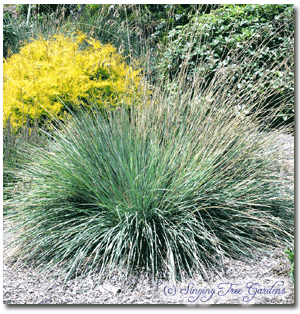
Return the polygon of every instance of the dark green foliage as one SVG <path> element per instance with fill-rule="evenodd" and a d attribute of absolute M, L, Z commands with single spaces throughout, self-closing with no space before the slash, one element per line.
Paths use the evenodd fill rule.
<path fill-rule="evenodd" d="M 205 77 L 207 86 L 213 77 L 215 72 L 224 65 L 233 66 L 231 51 L 237 56 L 240 54 L 249 56 L 246 63 L 238 63 L 239 69 L 236 73 L 236 83 L 239 90 L 245 90 L 254 85 L 256 80 L 261 77 L 268 76 L 269 71 L 276 73 L 276 77 L 270 81 L 266 80 L 263 85 L 258 87 L 263 91 L 270 88 L 277 92 L 271 98 L 266 100 L 267 109 L 272 110 L 281 99 L 289 99 L 287 107 L 280 112 L 274 124 L 287 120 L 288 123 L 293 123 L 294 109 L 294 69 L 293 65 L 294 51 L 294 11 L 292 5 L 223 5 L 222 7 L 207 14 L 203 14 L 194 18 L 192 22 L 184 27 L 180 26 L 169 32 L 170 46 L 162 51 L 163 55 L 160 66 L 164 71 L 163 73 L 173 79 L 183 66 L 187 73 L 187 79 L 192 82 L 195 73 L 212 72 Z"/>
<path fill-rule="evenodd" d="M 294 283 L 294 248 L 291 250 L 288 246 L 285 251 L 286 254 L 291 266 L 290 275 L 293 285 Z"/>
<path fill-rule="evenodd" d="M 12 47 L 16 46 L 18 39 L 18 29 L 16 29 L 14 24 L 13 17 L 13 13 L 9 11 L 4 11 L 3 14 L 3 57 L 6 58 L 8 54 L 10 46 L 11 47 Z"/>
<path fill-rule="evenodd" d="M 203 14 L 207 14 L 221 6 L 217 4 L 147 4 L 149 5 L 144 5 L 147 10 L 151 12 L 151 17 L 153 21 L 156 24 L 155 27 L 150 34 L 150 43 L 156 43 L 160 42 L 162 44 L 166 44 L 166 37 L 169 31 L 179 26 L 183 26 L 189 23 L 195 16 Z"/>

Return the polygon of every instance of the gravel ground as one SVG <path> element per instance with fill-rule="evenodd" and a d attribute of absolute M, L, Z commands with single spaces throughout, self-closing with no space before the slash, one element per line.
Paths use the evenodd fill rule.
<path fill-rule="evenodd" d="M 118 277 L 112 277 L 109 281 L 105 280 L 99 281 L 96 276 L 88 276 L 63 282 L 64 278 L 53 271 L 46 275 L 42 275 L 34 269 L 27 268 L 21 269 L 13 269 L 11 264 L 5 262 L 3 270 L 4 275 L 3 282 L 3 303 L 8 304 L 188 304 L 192 306 L 196 305 L 217 304 L 294 304 L 294 289 L 289 277 L 289 263 L 283 251 L 284 247 L 275 250 L 270 257 L 261 256 L 258 262 L 244 261 L 235 261 L 228 259 L 223 260 L 227 275 L 218 277 L 213 275 L 210 283 L 204 281 L 200 276 L 188 281 L 175 285 L 167 282 L 161 281 L 154 286 L 147 280 L 146 276 L 139 276 L 139 278 L 132 278 L 125 286 Z"/>
<path fill-rule="evenodd" d="M 101 280 L 95 276 L 86 276 L 64 282 L 64 277 L 58 275 L 55 270 L 47 274 L 38 273 L 36 269 L 13 267 L 13 262 L 9 260 L 3 261 L 3 304 L 10 304 L 186 304 L 190 306 L 214 304 L 294 304 L 294 288 L 289 277 L 290 266 L 284 251 L 284 246 L 272 251 L 270 257 L 263 253 L 254 260 L 236 261 L 228 258 L 224 260 L 226 273 L 220 276 L 212 275 L 209 283 L 203 281 L 203 277 L 197 276 L 192 280 L 188 280 L 181 283 L 173 284 L 161 280 L 153 287 L 145 274 L 134 278 L 125 284 L 116 276 L 108 280 Z M 293 177 L 294 169 L 293 160 L 294 156 L 294 138 L 290 135 L 283 135 L 278 137 L 278 143 L 282 144 L 287 163 L 282 169 L 282 175 Z M 4 256 L 8 255 L 9 251 L 7 247 L 9 236 L 4 241 Z M 4 233 L 9 227 L 4 224 Z"/>

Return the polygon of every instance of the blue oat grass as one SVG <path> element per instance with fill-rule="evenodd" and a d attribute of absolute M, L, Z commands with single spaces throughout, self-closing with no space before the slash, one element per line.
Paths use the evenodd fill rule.
<path fill-rule="evenodd" d="M 129 275 L 134 271 L 144 269 L 155 279 L 164 270 L 171 279 L 180 278 L 184 274 L 191 276 L 196 272 L 206 273 L 208 269 L 219 267 L 224 256 L 239 258 L 254 256 L 255 252 L 293 241 L 293 196 L 287 187 L 288 179 L 280 176 L 281 154 L 275 138 L 284 128 L 267 133 L 256 116 L 235 111 L 242 99 L 227 98 L 225 86 L 221 81 L 215 80 L 209 93 L 193 88 L 181 94 L 182 87 L 179 82 L 177 92 L 153 92 L 150 99 L 145 101 L 146 106 L 132 107 L 130 112 L 123 109 L 104 115 L 94 108 L 92 113 L 79 112 L 68 122 L 50 136 L 45 149 L 33 147 L 27 149 L 30 160 L 18 175 L 22 178 L 32 178 L 32 187 L 15 196 L 8 204 L 10 214 L 6 217 L 13 225 L 16 236 L 13 243 L 18 249 L 16 255 L 19 261 L 47 270 L 57 266 L 69 276 L 91 271 L 106 275 L 122 269 Z"/>

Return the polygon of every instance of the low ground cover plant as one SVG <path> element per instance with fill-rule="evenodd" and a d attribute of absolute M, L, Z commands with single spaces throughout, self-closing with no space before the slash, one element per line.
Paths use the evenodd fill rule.
<path fill-rule="evenodd" d="M 45 119 L 63 118 L 67 108 L 77 110 L 80 105 L 88 106 L 88 100 L 97 100 L 100 106 L 113 108 L 118 106 L 120 100 L 128 104 L 133 102 L 138 93 L 139 77 L 140 70 L 126 64 L 123 57 L 116 52 L 116 48 L 109 44 L 103 45 L 98 40 L 90 39 L 82 33 L 76 36 L 70 37 L 62 35 L 56 35 L 47 40 L 40 38 L 28 43 L 21 48 L 20 53 L 13 55 L 3 63 L 4 77 L 3 99 L 4 123 L 10 115 L 10 121 L 13 126 L 21 125 L 27 115 L 32 123 L 35 118 L 42 124 Z"/>

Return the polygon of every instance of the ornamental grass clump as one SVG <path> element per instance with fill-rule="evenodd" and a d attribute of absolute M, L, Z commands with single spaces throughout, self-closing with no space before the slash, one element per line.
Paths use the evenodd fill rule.
<path fill-rule="evenodd" d="M 82 111 L 73 115 L 72 119 L 49 137 L 46 149 L 31 147 L 28 151 L 30 161 L 18 175 L 26 182 L 31 179 L 31 187 L 18 193 L 7 204 L 10 211 L 6 218 L 12 223 L 15 239 L 12 243 L 16 249 L 14 254 L 18 261 L 46 271 L 55 267 L 71 276 L 91 272 L 95 272 L 106 277 L 114 272 L 129 274 L 143 269 L 151 275 L 154 280 L 164 272 L 173 280 L 200 273 L 204 275 L 212 269 L 217 270 L 221 268 L 224 255 L 234 258 L 254 257 L 256 251 L 263 250 L 267 253 L 270 248 L 293 242 L 293 196 L 288 187 L 289 180 L 280 176 L 281 156 L 276 140 L 278 134 L 287 131 L 286 127 L 266 133 L 267 127 L 259 119 L 257 109 L 252 116 L 235 109 L 248 99 L 247 111 L 251 111 L 251 106 L 255 106 L 247 96 L 247 90 L 241 98 L 228 97 L 229 80 L 227 72 L 223 68 L 207 90 L 201 90 L 201 80 L 190 89 L 186 88 L 182 78 L 172 90 L 159 90 L 151 95 L 151 100 L 144 99 L 147 106 L 136 107 L 130 112 L 122 108 L 103 117 L 95 105 L 92 115 Z"/>
<path fill-rule="evenodd" d="M 89 38 L 81 32 L 69 37 L 61 34 L 53 36 L 46 41 L 42 36 L 27 43 L 21 48 L 19 53 L 14 54 L 4 61 L 3 68 L 4 79 L 3 94 L 4 123 L 10 116 L 10 121 L 13 126 L 22 126 L 22 121 L 29 117 L 32 123 L 36 118 L 41 124 L 46 120 L 64 119 L 67 106 L 75 112 L 81 106 L 88 107 L 88 101 L 98 101 L 100 107 L 113 109 L 119 106 L 120 101 L 129 106 L 138 97 L 139 77 L 140 70 L 127 64 L 124 57 L 117 53 L 116 48 L 109 44 L 104 45 L 94 39 Z"/>

